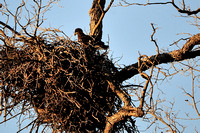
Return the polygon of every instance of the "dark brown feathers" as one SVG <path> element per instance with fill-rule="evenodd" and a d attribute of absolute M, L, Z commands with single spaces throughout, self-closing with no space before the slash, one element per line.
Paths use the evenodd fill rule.
<path fill-rule="evenodd" d="M 105 50 L 109 48 L 109 46 L 105 45 L 104 42 L 95 40 L 95 39 L 88 35 L 84 34 L 82 29 L 80 28 L 76 28 L 75 31 L 75 33 L 73 34 L 78 35 L 78 42 L 84 45 L 84 46 L 88 46 L 89 44 L 89 43 L 93 45 L 95 47 L 99 47 Z"/>

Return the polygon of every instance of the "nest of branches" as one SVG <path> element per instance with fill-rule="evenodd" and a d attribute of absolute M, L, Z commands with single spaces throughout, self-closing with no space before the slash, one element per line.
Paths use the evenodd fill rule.
<path fill-rule="evenodd" d="M 55 132 L 60 131 L 92 132 L 103 131 L 106 121 L 106 116 L 109 116 L 115 113 L 121 106 L 121 101 L 110 88 L 107 81 L 112 82 L 117 86 L 117 83 L 112 76 L 117 70 L 112 61 L 108 59 L 106 52 L 100 54 L 99 50 L 91 45 L 84 47 L 78 43 L 63 38 L 61 39 L 55 36 L 46 38 L 44 37 L 28 38 L 23 38 L 5 41 L 1 48 L 0 55 L 1 60 L 0 64 L 1 96 L 1 111 L 4 110 L 6 117 L 19 103 L 22 107 L 22 113 L 32 108 L 36 111 L 36 118 L 32 123 L 31 131 L 35 128 L 38 129 L 41 124 L 45 124 L 51 127 Z"/>

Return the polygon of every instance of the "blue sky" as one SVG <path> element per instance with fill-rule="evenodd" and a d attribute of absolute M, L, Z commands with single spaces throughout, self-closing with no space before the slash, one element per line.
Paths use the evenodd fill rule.
<path fill-rule="evenodd" d="M 168 46 L 182 37 L 188 37 L 188 35 L 183 33 L 188 33 L 195 34 L 199 33 L 199 30 L 193 26 L 188 23 L 193 21 L 192 19 L 180 17 L 180 14 L 170 5 L 164 5 L 158 6 L 140 6 L 118 7 L 112 7 L 105 16 L 103 23 L 103 41 L 106 42 L 108 41 L 108 35 L 110 40 L 109 44 L 110 46 L 110 51 L 109 55 L 113 57 L 115 61 L 120 60 L 118 63 L 122 66 L 131 64 L 137 62 L 140 53 L 150 56 L 151 55 L 156 54 L 156 48 L 154 44 L 150 41 L 150 37 L 152 33 L 151 23 L 155 24 L 158 29 L 154 37 L 156 38 L 160 49 L 166 49 L 173 50 L 177 48 Z M 61 8 L 55 5 L 45 16 L 47 20 L 41 27 L 47 27 L 58 28 L 66 33 L 73 40 L 77 38 L 73 36 L 74 32 L 74 29 L 78 27 L 82 28 L 84 32 L 89 33 L 89 28 L 90 18 L 88 12 L 92 4 L 91 0 L 60 0 L 59 5 L 63 7 Z M 158 82 L 158 89 L 162 90 L 167 94 L 162 97 L 165 97 L 167 101 L 171 101 L 174 97 L 177 102 L 176 105 L 177 105 L 176 109 L 185 112 L 195 113 L 193 109 L 188 104 L 184 102 L 185 96 L 180 88 L 183 87 L 190 89 L 191 87 L 191 78 L 183 76 L 179 74 L 174 76 L 172 80 L 162 82 L 162 84 Z M 0 125 L 0 129 L 2 133 L 11 133 L 17 131 L 17 125 L 14 123 L 17 122 L 13 120 L 5 124 Z M 192 8 L 200 7 L 200 0 L 189 0 L 190 4 Z M 6 0 L 8 3 L 8 7 L 14 7 L 17 3 L 15 4 L 16 1 L 10 0 Z M 143 123 L 138 121 L 138 125 L 140 129 L 144 128 Z M 194 124 L 189 121 L 188 126 L 194 126 Z M 200 123 L 200 120 L 194 122 L 196 123 Z M 128 81 L 133 83 L 133 80 Z M 117 4 L 118 0 L 114 3 Z M 200 131 L 200 128 L 197 129 Z"/>

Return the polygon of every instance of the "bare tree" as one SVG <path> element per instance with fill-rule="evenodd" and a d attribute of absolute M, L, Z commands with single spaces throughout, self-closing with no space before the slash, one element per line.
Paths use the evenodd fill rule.
<path fill-rule="evenodd" d="M 52 4 L 56 4 L 59 0 L 50 0 L 46 1 L 38 0 L 27 1 L 21 0 L 15 11 L 8 9 L 6 0 L 0 4 L 0 11 L 3 15 L 4 20 L 0 20 L 0 74 L 1 89 L 0 112 L 4 111 L 4 119 L 3 123 L 15 117 L 25 115 L 29 118 L 33 118 L 32 122 L 26 126 L 21 128 L 19 132 L 30 126 L 30 133 L 34 130 L 38 131 L 40 126 L 44 125 L 43 133 L 46 128 L 52 128 L 53 132 L 105 132 L 105 133 L 122 131 L 133 132 L 139 132 L 135 124 L 135 118 L 142 117 L 148 120 L 152 125 L 158 121 L 162 123 L 168 128 L 164 131 L 177 132 L 183 132 L 185 127 L 177 122 L 177 115 L 172 113 L 174 105 L 173 101 L 166 109 L 160 109 L 160 104 L 165 101 L 158 96 L 156 100 L 153 96 L 154 87 L 160 78 L 160 73 L 164 76 L 163 80 L 167 77 L 169 77 L 184 71 L 190 72 L 192 79 L 192 93 L 188 92 L 186 89 L 182 88 L 183 92 L 192 100 L 191 104 L 194 108 L 199 117 L 199 100 L 195 93 L 196 85 L 199 81 L 199 71 L 198 59 L 200 55 L 200 49 L 197 47 L 200 42 L 200 34 L 193 35 L 189 38 L 181 39 L 174 43 L 175 46 L 182 40 L 186 40 L 185 44 L 176 50 L 167 52 L 161 52 L 154 37 L 157 28 L 152 24 L 153 31 L 151 38 L 157 49 L 157 54 L 151 56 L 143 55 L 138 58 L 138 62 L 122 68 L 115 66 L 112 60 L 108 58 L 108 52 L 104 50 L 100 52 L 98 45 L 102 44 L 102 20 L 113 4 L 114 0 L 107 1 L 107 7 L 104 0 L 94 0 L 91 8 L 89 14 L 91 18 L 90 25 L 90 36 L 94 40 L 85 42 L 77 42 L 72 40 L 63 32 L 58 29 L 48 28 L 41 28 L 44 20 L 44 13 L 50 9 Z M 153 5 L 163 5 L 170 4 L 181 13 L 199 20 L 198 14 L 200 9 L 190 10 L 183 0 L 180 7 L 173 1 L 165 2 L 130 3 L 124 0 L 120 0 L 119 6 L 129 6 L 138 5 L 142 6 Z M 139 74 L 144 80 L 144 84 L 134 85 L 125 85 L 123 82 Z M 175 72 L 171 73 L 160 64 L 171 63 Z M 180 69 L 173 63 L 177 63 L 188 69 Z M 131 95 L 137 98 L 136 102 L 132 99 Z M 19 106 L 18 113 L 12 115 Z M 199 27 L 198 20 L 195 26 Z M 187 65 L 184 60 L 188 61 Z M 31 8 L 28 4 L 32 4 Z M 34 109 L 35 113 L 31 113 Z"/>

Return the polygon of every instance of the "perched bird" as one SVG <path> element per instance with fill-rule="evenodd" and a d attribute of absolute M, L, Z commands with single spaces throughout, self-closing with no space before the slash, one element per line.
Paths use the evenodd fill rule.
<path fill-rule="evenodd" d="M 82 29 L 80 28 L 76 28 L 75 31 L 74 35 L 78 35 L 78 42 L 81 43 L 86 46 L 88 45 L 89 41 L 94 41 L 94 39 L 88 35 L 86 35 L 84 34 Z"/>
<path fill-rule="evenodd" d="M 84 34 L 82 29 L 80 28 L 76 28 L 75 31 L 74 35 L 78 35 L 78 42 L 83 44 L 84 46 L 88 46 L 90 41 L 91 43 L 94 47 L 99 47 L 105 50 L 109 48 L 109 46 L 105 45 L 104 42 L 95 40 L 95 39 L 88 35 Z"/>

